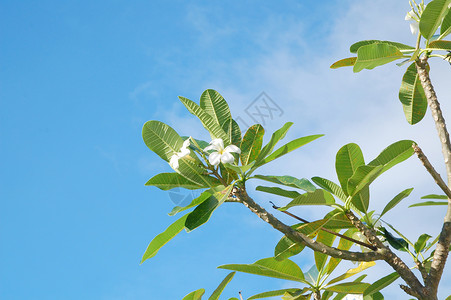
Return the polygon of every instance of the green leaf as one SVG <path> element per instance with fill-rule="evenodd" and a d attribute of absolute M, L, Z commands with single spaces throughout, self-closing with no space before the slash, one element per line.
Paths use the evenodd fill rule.
<path fill-rule="evenodd" d="M 178 213 L 186 210 L 196 206 L 200 204 L 206 200 L 211 196 L 211 192 L 209 191 L 205 191 L 198 197 L 192 200 L 190 204 L 188 205 L 183 207 L 179 206 L 175 206 L 171 211 L 169 214 L 169 216 L 173 216 Z"/>
<path fill-rule="evenodd" d="M 357 59 L 357 57 L 350 57 L 348 58 L 342 59 L 338 61 L 337 61 L 330 66 L 331 69 L 335 69 L 343 67 L 351 66 L 355 66 L 354 65 Z"/>
<path fill-rule="evenodd" d="M 354 227 L 347 217 L 341 212 L 337 212 L 337 210 L 334 210 L 327 214 L 324 218 L 328 220 L 324 227 L 328 229 L 345 229 Z"/>
<path fill-rule="evenodd" d="M 228 169 L 230 169 L 237 173 L 242 174 L 243 174 L 255 165 L 255 161 L 247 165 L 242 166 L 238 166 L 230 164 L 224 164 L 224 166 Z"/>
<path fill-rule="evenodd" d="M 250 127 L 245 134 L 242 141 L 240 146 L 241 152 L 240 157 L 243 165 L 246 165 L 255 160 L 258 156 L 262 147 L 264 131 L 263 127 L 259 123 Z"/>
<path fill-rule="evenodd" d="M 427 47 L 429 49 L 436 50 L 451 51 L 451 41 L 438 40 L 430 43 Z"/>
<path fill-rule="evenodd" d="M 277 195 L 294 199 L 300 195 L 302 195 L 295 191 L 290 191 L 275 187 L 257 186 L 255 190 L 260 191 L 268 193 Z"/>
<path fill-rule="evenodd" d="M 294 177 L 286 175 L 287 176 L 277 176 L 269 175 L 271 176 L 259 175 L 254 175 L 255 178 L 275 183 L 295 188 L 301 189 L 308 192 L 314 192 L 316 189 L 314 185 L 307 179 L 303 178 L 302 179 L 298 179 Z"/>
<path fill-rule="evenodd" d="M 383 171 L 383 166 L 365 165 L 361 165 L 363 166 L 358 167 L 353 175 L 348 181 L 348 192 L 351 197 L 356 195 L 375 180 Z M 362 205 L 361 203 L 360 203 L 353 203 L 360 211 Z M 363 205 L 366 209 L 361 211 L 365 211 L 368 207 L 367 202 Z"/>
<path fill-rule="evenodd" d="M 401 192 L 392 199 L 384 208 L 380 216 L 381 217 L 386 213 L 393 208 L 402 200 L 410 195 L 410 194 L 413 190 L 413 188 L 409 188 L 411 189 L 407 189 Z"/>
<path fill-rule="evenodd" d="M 337 282 L 341 281 L 350 277 L 363 271 L 364 270 L 369 268 L 375 265 L 376 264 L 373 260 L 372 262 L 361 262 L 358 267 L 352 269 L 348 269 L 346 272 L 339 276 L 333 279 L 328 282 L 328 285 L 333 284 Z"/>
<path fill-rule="evenodd" d="M 161 248 L 179 233 L 182 231 L 185 226 L 185 222 L 188 215 L 184 215 L 172 224 L 163 232 L 158 235 L 151 241 L 146 250 L 141 260 L 141 264 L 146 260 L 156 255 L 160 248 Z"/>
<path fill-rule="evenodd" d="M 405 236 L 399 231 L 390 224 L 386 222 L 383 223 L 385 223 L 393 230 L 405 241 L 414 248 L 414 244 Z"/>
<path fill-rule="evenodd" d="M 346 145 L 345 145 L 337 152 L 335 165 L 337 176 L 340 182 L 343 192 L 347 195 L 349 195 L 348 190 L 348 181 L 352 176 L 355 172 L 359 166 L 364 165 L 364 158 L 362 152 L 360 148 L 357 144 L 351 143 Z"/>
<path fill-rule="evenodd" d="M 179 96 L 180 101 L 185 105 L 189 112 L 199 118 L 202 123 L 204 128 L 208 130 L 210 134 L 212 139 L 221 138 L 223 141 L 225 146 L 229 145 L 229 139 L 227 135 L 221 127 L 212 116 L 202 109 L 199 105 L 192 101 L 184 97 Z"/>
<path fill-rule="evenodd" d="M 253 274 L 258 275 L 277 278 L 282 279 L 294 281 L 305 282 L 303 273 L 299 266 L 292 261 L 288 259 L 281 261 L 277 261 L 272 257 L 259 260 L 252 264 L 231 264 L 219 266 L 218 268 L 225 269 Z"/>
<path fill-rule="evenodd" d="M 214 119 L 216 123 L 221 126 L 227 121 L 232 119 L 228 104 L 222 96 L 216 91 L 212 89 L 206 89 L 202 94 L 200 98 L 200 107 Z"/>
<path fill-rule="evenodd" d="M 169 126 L 161 122 L 157 121 L 149 121 L 144 124 L 142 132 L 143 139 L 148 148 L 154 152 L 163 159 L 168 162 L 174 153 L 179 152 L 183 144 L 183 140 L 176 132 L 176 131 Z"/>
<path fill-rule="evenodd" d="M 408 252 L 408 242 L 401 238 L 397 238 L 395 237 L 389 232 L 384 228 L 383 229 L 384 236 L 391 246 L 397 250 Z"/>
<path fill-rule="evenodd" d="M 217 192 L 199 205 L 188 215 L 185 225 L 187 232 L 189 232 L 200 226 L 208 221 L 213 211 L 223 203 L 229 195 L 234 185 L 230 185 L 221 191 Z"/>
<path fill-rule="evenodd" d="M 357 53 L 358 49 L 363 46 L 374 44 L 378 43 L 379 45 L 380 43 L 387 44 L 393 46 L 394 46 L 400 50 L 409 50 L 414 51 L 416 47 L 414 47 L 400 43 L 388 41 L 376 40 L 363 40 L 365 41 L 361 41 L 357 42 L 350 46 L 350 52 L 353 53 Z"/>
<path fill-rule="evenodd" d="M 427 5 L 421 16 L 419 25 L 420 33 L 426 40 L 430 40 L 437 30 L 442 22 L 444 16 L 448 9 L 448 6 L 451 2 L 451 0 L 433 0 Z"/>
<path fill-rule="evenodd" d="M 310 136 L 302 137 L 294 140 L 288 143 L 274 151 L 274 152 L 265 158 L 260 165 L 261 165 L 265 164 L 286 154 L 320 137 L 325 136 L 323 135 L 312 135 Z"/>
<path fill-rule="evenodd" d="M 414 246 L 414 248 L 416 253 L 420 253 L 426 246 L 427 241 L 431 238 L 433 237 L 427 234 L 422 234 L 418 239 Z"/>
<path fill-rule="evenodd" d="M 204 295 L 205 291 L 204 289 L 200 289 L 195 291 L 194 291 L 185 296 L 182 300 L 201 300 L 202 296 Z"/>
<path fill-rule="evenodd" d="M 148 186 L 155 186 L 163 190 L 168 190 L 179 187 L 192 190 L 202 188 L 203 186 L 195 183 L 187 179 L 181 175 L 177 173 L 160 173 L 151 178 L 145 185 Z"/>
<path fill-rule="evenodd" d="M 317 233 L 321 228 L 325 226 L 325 224 L 330 220 L 326 219 L 322 219 L 312 222 L 308 223 L 304 223 L 298 224 L 291 226 L 293 228 L 297 231 L 300 232 L 305 235 L 312 237 L 317 234 Z"/>
<path fill-rule="evenodd" d="M 373 294 L 368 296 L 364 296 L 363 300 L 384 300 L 384 296 L 379 292 L 377 292 Z"/>
<path fill-rule="evenodd" d="M 445 205 L 444 206 L 448 205 L 448 201 L 443 202 L 429 201 L 425 201 L 427 202 L 422 202 L 413 204 L 409 206 L 409 208 L 412 207 L 429 206 Z"/>
<path fill-rule="evenodd" d="M 335 269 L 341 261 L 341 259 L 337 258 L 331 257 L 327 266 L 326 270 L 326 274 L 331 274 Z M 343 238 L 340 238 L 339 243 L 337 247 L 337 249 L 344 250 L 349 250 L 354 244 L 353 242 Z M 348 237 L 352 237 L 352 235 L 358 230 L 355 228 L 349 228 L 343 235 Z"/>
<path fill-rule="evenodd" d="M 427 99 L 423 88 L 417 72 L 416 66 L 414 61 L 407 69 L 402 79 L 401 86 L 399 92 L 399 99 L 402 103 L 405 116 L 409 124 L 413 125 L 417 123 L 422 120 L 427 110 Z"/>
<path fill-rule="evenodd" d="M 301 244 L 297 243 L 291 241 L 288 237 L 284 236 L 278 243 L 275 248 L 274 258 L 278 261 L 280 261 L 288 258 L 295 255 L 299 254 L 305 248 L 305 244 Z"/>
<path fill-rule="evenodd" d="M 445 37 L 449 34 L 451 33 L 451 9 L 448 9 L 448 11 L 443 19 L 441 26 L 440 35 L 438 39 L 440 40 L 441 39 Z"/>
<path fill-rule="evenodd" d="M 349 283 L 344 283 L 333 286 L 332 286 L 325 288 L 325 290 L 338 293 L 355 294 L 362 294 L 369 285 L 368 283 L 354 282 L 347 282 Z"/>
<path fill-rule="evenodd" d="M 354 66 L 353 70 L 355 73 L 359 72 L 364 69 L 372 69 L 378 66 L 383 65 L 398 59 L 405 57 L 401 51 L 397 47 L 384 43 L 375 43 L 370 45 L 361 46 L 357 51 L 357 60 Z"/>
<path fill-rule="evenodd" d="M 305 193 L 300 195 L 284 207 L 280 208 L 279 209 L 279 210 L 284 211 L 290 208 L 295 206 L 306 205 L 330 205 L 335 203 L 333 196 L 328 192 L 324 190 L 319 189 L 312 193 Z"/>
<path fill-rule="evenodd" d="M 316 240 L 316 242 L 321 243 L 327 246 L 331 247 L 334 241 L 335 241 L 336 235 L 334 235 L 328 232 L 321 230 L 323 231 L 319 231 Z M 316 251 L 314 253 L 315 264 L 317 269 L 322 271 L 324 267 L 326 264 L 328 256 L 322 252 Z"/>
<path fill-rule="evenodd" d="M 314 177 L 313 176 L 312 181 L 325 190 L 333 194 L 343 201 L 345 201 L 347 197 L 344 193 L 341 187 L 336 184 L 333 182 L 324 178 L 318 177 Z"/>
<path fill-rule="evenodd" d="M 241 131 L 238 124 L 235 120 L 231 119 L 227 121 L 221 126 L 226 133 L 229 137 L 229 142 L 239 147 L 241 143 Z"/>
<path fill-rule="evenodd" d="M 281 296 L 285 294 L 287 292 L 291 292 L 293 293 L 296 292 L 301 290 L 296 288 L 291 288 L 289 289 L 285 289 L 270 291 L 261 293 L 254 295 L 247 299 L 248 300 L 260 299 L 265 298 L 277 296 Z"/>
<path fill-rule="evenodd" d="M 239 173 L 242 168 L 246 167 L 247 166 L 242 167 L 244 166 L 239 167 L 235 166 L 231 167 L 232 165 L 230 164 L 226 164 L 222 163 L 220 164 L 219 165 L 219 169 L 221 177 L 224 179 L 228 186 L 232 181 L 240 179 L 239 178 L 239 176 L 238 176 L 236 171 L 237 169 Z"/>
<path fill-rule="evenodd" d="M 378 166 L 383 165 L 382 173 L 386 171 L 397 164 L 402 162 L 411 157 L 414 153 L 412 146 L 414 142 L 410 140 L 402 140 L 392 144 L 386 148 L 372 161 L 368 165 L 374 166 Z"/>
<path fill-rule="evenodd" d="M 269 142 L 262 149 L 256 160 L 257 161 L 256 165 L 258 166 L 263 160 L 264 158 L 272 152 L 275 146 L 279 141 L 285 137 L 289 129 L 293 124 L 292 122 L 288 122 L 283 125 L 284 126 L 273 133 Z"/>
<path fill-rule="evenodd" d="M 366 213 L 369 207 L 369 186 L 365 186 L 367 187 L 363 187 L 361 192 L 355 195 L 351 198 L 350 202 L 352 205 L 351 209 L 356 209 L 362 212 Z"/>
<path fill-rule="evenodd" d="M 396 272 L 394 272 L 378 280 L 369 286 L 364 292 L 364 296 L 368 296 L 373 294 L 381 290 L 389 285 L 401 276 Z"/>
<path fill-rule="evenodd" d="M 192 161 L 194 160 L 188 159 L 183 158 L 179 160 L 179 167 L 176 172 L 180 174 L 188 180 L 205 188 L 210 187 L 218 186 L 220 183 L 218 179 L 206 175 L 202 175 L 207 171 L 203 167 L 199 165 L 197 161 Z"/>
<path fill-rule="evenodd" d="M 448 198 L 448 196 L 444 195 L 430 194 L 428 195 L 424 195 L 426 196 L 421 197 L 421 199 L 438 199 L 447 200 Z"/>
<path fill-rule="evenodd" d="M 209 300 L 219 300 L 219 297 L 228 283 L 231 281 L 235 274 L 235 272 L 232 272 L 228 274 L 216 289 L 213 293 L 208 299 Z"/>

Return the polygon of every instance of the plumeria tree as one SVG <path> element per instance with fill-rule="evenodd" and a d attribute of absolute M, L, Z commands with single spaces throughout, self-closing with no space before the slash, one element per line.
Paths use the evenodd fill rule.
<path fill-rule="evenodd" d="M 156 255 L 160 248 L 184 229 L 189 232 L 206 223 L 218 207 L 231 202 L 241 204 L 262 220 L 284 235 L 275 247 L 274 257 L 264 258 L 249 264 L 230 264 L 219 267 L 233 271 L 219 285 L 209 299 L 217 299 L 237 271 L 277 278 L 300 283 L 304 286 L 260 293 L 249 298 L 253 299 L 280 296 L 284 299 L 343 299 L 348 294 L 355 294 L 360 299 L 384 299 L 381 290 L 399 278 L 405 282 L 400 287 L 406 294 L 418 299 L 436 300 L 441 279 L 450 250 L 451 236 L 451 143 L 443 115 L 429 75 L 428 59 L 436 58 L 451 62 L 451 41 L 444 40 L 451 32 L 451 0 L 433 0 L 427 5 L 413 1 L 405 19 L 411 22 L 411 32 L 417 35 L 417 44 L 412 46 L 390 41 L 366 40 L 351 45 L 350 50 L 355 55 L 332 64 L 333 69 L 349 66 L 356 72 L 377 67 L 395 61 L 401 66 L 407 65 L 399 93 L 399 97 L 408 123 L 415 124 L 421 121 L 429 108 L 436 126 L 442 149 L 447 174 L 445 180 L 437 173 L 418 144 L 410 140 L 402 140 L 389 145 L 376 157 L 366 163 L 359 145 L 352 143 L 345 145 L 337 151 L 335 167 L 339 183 L 316 175 L 310 179 L 287 176 L 259 174 L 259 168 L 321 137 L 317 134 L 298 138 L 279 146 L 293 123 L 288 122 L 272 134 L 268 143 L 263 144 L 264 128 L 258 123 L 243 131 L 232 117 L 227 102 L 216 90 L 205 90 L 198 103 L 183 97 L 178 97 L 187 110 L 199 119 L 211 138 L 210 142 L 200 140 L 195 136 L 183 137 L 168 125 L 158 121 L 148 121 L 143 127 L 143 139 L 147 146 L 171 166 L 174 172 L 156 174 L 145 184 L 165 190 L 180 188 L 201 191 L 200 195 L 185 206 L 177 206 L 170 212 L 171 216 L 182 215 L 163 232 L 154 238 L 143 255 L 142 262 Z M 386 220 L 386 214 L 410 194 L 413 188 L 403 190 L 388 201 L 382 211 L 370 210 L 370 186 L 382 174 L 413 155 L 417 156 L 444 194 L 423 196 L 428 200 L 411 206 L 443 205 L 444 221 L 440 234 L 436 237 L 419 232 L 416 240 L 411 241 Z M 251 197 L 246 183 L 250 180 L 273 183 L 273 186 L 257 185 L 256 190 L 288 199 L 284 207 L 273 206 L 277 213 L 273 214 L 266 210 Z M 293 213 L 291 208 L 305 205 L 327 206 L 330 210 L 323 218 L 310 222 Z M 373 282 L 364 282 L 365 276 L 351 277 L 371 267 L 377 263 L 387 263 L 394 271 Z M 301 254 L 306 247 L 313 249 L 315 264 L 305 273 L 290 257 Z M 337 275 L 337 266 L 344 261 L 359 262 L 358 266 Z M 188 294 L 184 299 L 201 299 L 206 290 L 200 289 Z M 293 221 L 290 225 L 281 221 L 280 214 L 288 215 Z M 407 261 L 398 256 L 402 252 L 408 253 L 411 259 Z"/>

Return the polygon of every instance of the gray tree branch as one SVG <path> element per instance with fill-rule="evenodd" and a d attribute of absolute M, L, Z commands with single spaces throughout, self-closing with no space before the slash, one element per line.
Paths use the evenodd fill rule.
<path fill-rule="evenodd" d="M 423 164 L 426 169 L 430 174 L 433 178 L 436 183 L 448 197 L 449 198 L 451 198 L 451 191 L 441 177 L 436 171 L 426 156 L 418 145 L 414 144 L 412 146 L 415 152 L 420 160 Z"/>
<path fill-rule="evenodd" d="M 435 91 L 431 82 L 428 69 L 427 56 L 424 56 L 416 60 L 416 65 L 418 74 L 427 99 L 430 110 L 435 123 L 439 138 L 441 142 L 444 159 L 447 172 L 448 184 L 449 188 L 451 185 L 451 144 L 449 135 L 443 115 Z M 448 199 L 448 206 L 443 225 L 433 259 L 430 272 L 426 281 L 426 291 L 428 295 L 436 297 L 439 283 L 441 279 L 448 255 L 451 241 L 451 199 Z"/>
<path fill-rule="evenodd" d="M 410 287 L 409 290 L 418 295 L 423 295 L 424 287 L 415 275 L 411 270 L 399 257 L 380 241 L 373 229 L 369 228 L 362 223 L 351 211 L 345 214 L 351 222 L 367 239 L 371 244 L 379 249 L 378 252 L 383 253 L 384 259 L 401 277 Z"/>
<path fill-rule="evenodd" d="M 332 257 L 353 261 L 370 261 L 383 260 L 384 258 L 381 253 L 372 251 L 364 253 L 341 250 L 336 248 L 327 246 L 314 240 L 290 227 L 279 220 L 259 205 L 249 196 L 243 188 L 235 190 L 234 195 L 247 207 L 261 219 L 272 226 L 272 227 L 281 232 L 294 242 L 303 243 L 308 247 L 315 251 L 320 252 Z"/>

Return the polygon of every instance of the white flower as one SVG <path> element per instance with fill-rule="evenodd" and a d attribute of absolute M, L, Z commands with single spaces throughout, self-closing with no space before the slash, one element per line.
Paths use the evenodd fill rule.
<path fill-rule="evenodd" d="M 230 145 L 225 148 L 224 149 L 224 144 L 222 139 L 218 138 L 220 139 L 215 139 L 210 142 L 210 146 L 208 146 L 203 150 L 206 151 L 211 150 L 215 150 L 217 151 L 210 154 L 208 159 L 211 165 L 217 166 L 220 162 L 225 163 L 232 163 L 234 162 L 234 158 L 232 154 L 230 153 L 234 152 L 239 154 L 242 152 L 241 151 L 238 147 L 234 145 Z"/>
<path fill-rule="evenodd" d="M 171 167 L 175 170 L 177 170 L 179 167 L 179 159 L 180 159 L 190 154 L 190 150 L 188 148 L 190 144 L 190 138 L 189 138 L 183 142 L 183 145 L 179 152 L 174 153 L 170 159 L 169 163 Z"/>
<path fill-rule="evenodd" d="M 408 25 L 410 25 L 410 29 L 412 34 L 415 35 L 419 32 L 419 20 L 417 14 L 412 10 L 406 14 L 405 19 L 407 21 L 413 21 Z"/>
<path fill-rule="evenodd" d="M 419 23 L 417 22 L 412 22 L 414 23 L 410 23 L 410 29 L 412 34 L 415 35 L 419 32 Z"/>

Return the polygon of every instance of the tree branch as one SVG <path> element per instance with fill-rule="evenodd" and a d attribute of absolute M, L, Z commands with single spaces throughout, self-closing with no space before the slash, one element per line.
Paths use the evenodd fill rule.
<path fill-rule="evenodd" d="M 368 248 L 374 251 L 377 251 L 377 247 L 374 246 L 360 241 L 347 236 L 341 234 L 323 227 L 321 227 L 320 230 L 327 232 L 334 235 L 360 245 Z M 304 223 L 310 223 L 310 222 L 287 211 L 282 211 L 282 213 L 284 213 Z M 270 202 L 275 210 L 276 209 L 280 208 L 270 201 Z"/>
<path fill-rule="evenodd" d="M 385 259 L 380 252 L 370 252 L 364 253 L 347 251 L 327 246 L 312 239 L 283 223 L 255 202 L 247 193 L 244 188 L 236 190 L 235 194 L 246 207 L 247 207 L 261 219 L 272 226 L 272 227 L 286 235 L 291 241 L 299 243 L 303 243 L 308 247 L 315 251 L 320 252 L 332 257 L 353 261 L 372 261 Z"/>
<path fill-rule="evenodd" d="M 444 159 L 447 172 L 448 184 L 449 188 L 451 185 L 451 144 L 445 121 L 440 108 L 435 91 L 431 82 L 428 70 L 427 56 L 424 56 L 416 60 L 417 71 L 423 88 L 435 123 L 439 138 L 441 142 Z M 426 281 L 426 287 L 428 295 L 437 295 L 438 286 L 445 266 L 449 251 L 449 247 L 451 242 L 451 199 L 448 199 L 448 203 L 447 212 L 444 219 L 444 223 L 441 231 L 439 239 L 434 255 L 429 275 Z"/>
<path fill-rule="evenodd" d="M 411 270 L 399 257 L 380 241 L 373 229 L 369 228 L 362 223 L 352 212 L 347 212 L 346 215 L 353 225 L 361 232 L 362 232 L 367 239 L 371 244 L 379 249 L 379 252 L 383 254 L 385 260 L 401 277 L 410 287 L 409 289 L 415 292 L 416 294 L 421 295 L 423 294 L 424 287 Z"/>
<path fill-rule="evenodd" d="M 418 157 L 425 167 L 426 169 L 430 174 L 433 178 L 436 183 L 448 197 L 449 198 L 451 198 L 451 191 L 441 177 L 436 171 L 429 161 L 428 159 L 419 146 L 415 144 L 412 145 L 412 146 L 414 150 Z"/>

